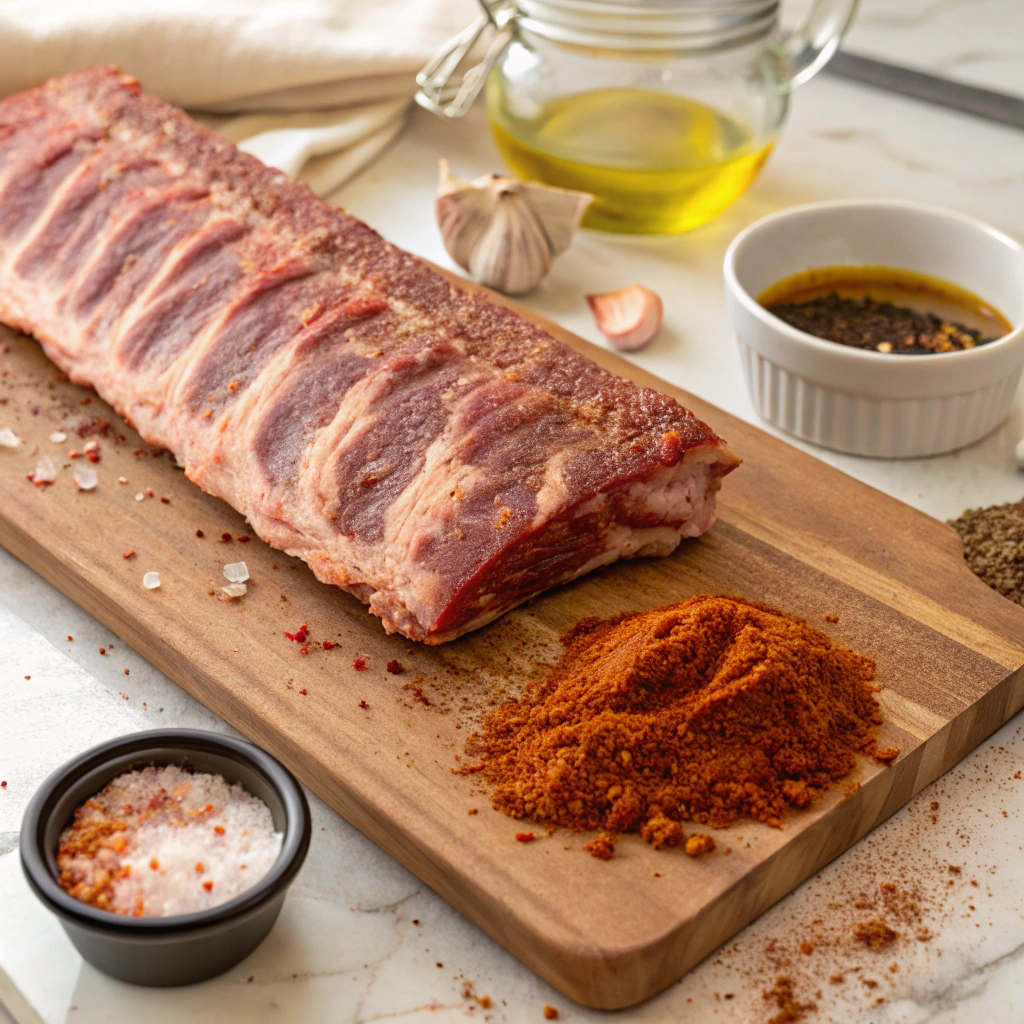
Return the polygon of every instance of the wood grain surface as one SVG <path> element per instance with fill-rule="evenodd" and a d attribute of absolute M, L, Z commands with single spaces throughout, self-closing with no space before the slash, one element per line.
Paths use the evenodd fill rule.
<path fill-rule="evenodd" d="M 437 649 L 388 636 L 357 600 L 316 581 L 303 564 L 261 544 L 218 540 L 247 531 L 240 515 L 188 482 L 167 454 L 157 456 L 96 397 L 63 381 L 33 340 L 0 328 L 0 421 L 28 442 L 16 450 L 0 449 L 0 541 L 210 708 L 289 766 L 311 789 L 546 980 L 580 1003 L 609 1009 L 632 1005 L 661 990 L 948 769 L 1024 705 L 1024 611 L 987 588 L 967 570 L 953 530 L 541 319 L 524 313 L 576 348 L 623 376 L 672 394 L 712 425 L 746 461 L 724 483 L 717 526 L 667 559 L 619 564 L 532 601 L 482 630 Z M 677 601 L 701 592 L 742 594 L 803 616 L 841 642 L 876 659 L 886 722 L 881 739 L 903 751 L 891 769 L 864 761 L 856 777 L 863 785 L 846 799 L 840 786 L 809 811 L 790 813 L 779 830 L 746 822 L 715 834 L 719 850 L 695 861 L 676 850 L 655 852 L 633 836 L 619 843 L 614 859 L 604 863 L 582 852 L 587 836 L 539 832 L 535 843 L 516 842 L 514 833 L 530 827 L 493 811 L 475 776 L 452 774 L 476 718 L 489 704 L 515 691 L 559 653 L 558 637 L 582 615 L 605 615 Z M 96 418 L 109 419 L 125 439 L 102 438 L 98 488 L 77 493 L 66 449 L 84 446 L 73 427 Z M 219 601 L 223 563 L 241 559 L 250 567 L 249 593 L 238 602 Z M 41 452 L 63 467 L 54 485 L 36 488 L 26 478 Z M 337 644 L 305 655 L 282 635 L 306 622 L 312 638 Z M 155 591 L 142 589 L 142 574 L 157 569 L 164 583 Z M 64 445 L 47 440 L 58 427 L 70 435 Z M 384 671 L 392 658 L 402 662 L 401 676 Z"/>

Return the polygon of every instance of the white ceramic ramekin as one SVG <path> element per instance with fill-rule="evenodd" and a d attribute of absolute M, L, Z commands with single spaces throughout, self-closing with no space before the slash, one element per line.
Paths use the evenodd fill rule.
<path fill-rule="evenodd" d="M 982 222 L 951 211 L 904 201 L 832 201 L 793 207 L 762 218 L 738 234 L 726 253 L 724 271 L 727 306 L 739 345 L 745 377 L 757 413 L 772 424 L 800 438 L 841 451 L 876 457 L 908 457 L 934 455 L 967 446 L 992 432 L 1008 414 L 1024 364 L 1024 250 L 1016 241 Z M 759 305 L 756 297 L 777 281 L 808 269 L 839 265 L 886 265 L 941 278 L 977 294 L 997 308 L 1012 324 L 1013 332 L 984 346 L 959 352 L 916 356 L 894 356 L 853 348 L 818 339 L 786 324 Z"/>

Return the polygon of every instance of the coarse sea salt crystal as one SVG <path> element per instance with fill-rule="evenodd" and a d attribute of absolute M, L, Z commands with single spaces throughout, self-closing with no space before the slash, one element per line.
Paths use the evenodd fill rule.
<path fill-rule="evenodd" d="M 140 502 L 144 500 L 145 496 L 142 492 L 135 493 L 134 500 Z"/>
<path fill-rule="evenodd" d="M 89 465 L 77 466 L 72 475 L 72 478 L 77 489 L 84 491 L 92 490 L 97 486 L 98 478 L 96 471 Z"/>
<path fill-rule="evenodd" d="M 58 430 L 53 432 L 49 436 L 49 440 L 54 443 L 59 444 L 65 442 L 67 438 L 67 434 L 62 431 Z"/>
<path fill-rule="evenodd" d="M 161 582 L 160 573 L 153 571 L 151 571 L 144 574 L 143 579 L 143 586 L 147 589 L 155 589 L 161 587 Z"/>
<path fill-rule="evenodd" d="M 56 479 L 57 473 L 57 468 L 53 462 L 45 455 L 40 457 L 33 473 L 33 483 L 38 484 L 52 483 Z"/>
<path fill-rule="evenodd" d="M 232 599 L 239 597 L 244 596 L 247 591 L 247 586 L 243 583 L 232 583 L 227 586 L 221 588 L 223 593 L 227 598 Z"/>
<path fill-rule="evenodd" d="M 8 427 L 4 427 L 0 429 L 0 446 L 10 448 L 17 448 L 22 443 L 20 438 Z"/>
<path fill-rule="evenodd" d="M 223 568 L 223 572 L 226 579 L 233 583 L 242 583 L 249 579 L 249 572 L 246 564 L 243 560 L 239 562 L 225 564 Z"/>
<path fill-rule="evenodd" d="M 84 882 L 84 889 L 109 898 L 109 910 L 126 915 L 165 917 L 208 909 L 240 895 L 268 874 L 280 855 L 283 837 L 275 828 L 268 806 L 237 783 L 229 784 L 221 775 L 184 771 L 176 765 L 148 767 L 119 775 L 75 812 L 77 827 L 66 828 L 60 839 L 58 862 L 69 885 Z M 80 840 L 83 830 L 91 835 L 106 822 L 120 826 L 98 845 Z"/>

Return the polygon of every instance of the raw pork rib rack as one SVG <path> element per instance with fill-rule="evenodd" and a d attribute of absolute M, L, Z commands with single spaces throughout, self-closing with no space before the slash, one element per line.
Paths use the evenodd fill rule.
<path fill-rule="evenodd" d="M 191 121 L 185 114 L 140 92 L 137 82 L 111 67 L 71 74 L 0 102 L 0 320 L 38 337 L 48 355 L 76 382 L 92 386 L 151 442 L 171 449 L 191 480 L 238 508 L 267 543 L 305 560 L 320 579 L 359 596 L 390 630 L 433 644 L 451 640 L 533 595 L 619 558 L 663 554 L 711 527 L 719 480 L 739 462 L 713 430 L 668 397 L 617 378 L 487 297 L 458 289 L 421 261 L 382 240 L 368 227 Z"/>

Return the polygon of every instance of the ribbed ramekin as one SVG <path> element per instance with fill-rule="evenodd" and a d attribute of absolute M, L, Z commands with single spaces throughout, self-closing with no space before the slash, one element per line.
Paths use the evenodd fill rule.
<path fill-rule="evenodd" d="M 1024 249 L 1010 237 L 974 218 L 922 204 L 899 201 L 834 201 L 797 206 L 762 218 L 737 235 L 726 253 L 724 271 L 727 306 L 737 338 L 745 378 L 756 412 L 775 426 L 798 437 L 837 450 L 867 456 L 895 458 L 933 455 L 968 446 L 994 430 L 1008 414 L 1024 365 Z M 1012 333 L 986 345 L 965 351 L 919 356 L 894 356 L 835 344 L 794 329 L 758 304 L 757 295 L 783 278 L 809 269 L 843 265 L 883 265 L 930 275 L 968 289 L 996 307 L 1013 325 Z"/>

